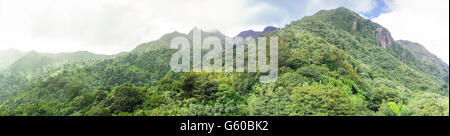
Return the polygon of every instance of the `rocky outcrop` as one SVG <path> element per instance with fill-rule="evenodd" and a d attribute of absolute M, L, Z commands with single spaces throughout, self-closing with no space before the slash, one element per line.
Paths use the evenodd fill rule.
<path fill-rule="evenodd" d="M 358 29 L 358 22 L 356 20 L 353 24 L 352 29 L 354 31 Z"/>
<path fill-rule="evenodd" d="M 390 35 L 389 32 L 380 27 L 378 27 L 374 32 L 375 35 L 377 39 L 380 43 L 383 48 L 387 48 L 392 46 L 392 40 Z"/>

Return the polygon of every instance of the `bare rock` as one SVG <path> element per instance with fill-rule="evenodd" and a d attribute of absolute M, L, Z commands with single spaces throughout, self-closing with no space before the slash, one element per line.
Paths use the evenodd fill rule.
<path fill-rule="evenodd" d="M 374 34 L 375 33 L 377 40 L 382 44 L 380 45 L 384 48 L 387 48 L 392 46 L 392 40 L 390 35 L 389 32 L 385 31 L 383 28 L 379 27 L 375 30 Z"/>

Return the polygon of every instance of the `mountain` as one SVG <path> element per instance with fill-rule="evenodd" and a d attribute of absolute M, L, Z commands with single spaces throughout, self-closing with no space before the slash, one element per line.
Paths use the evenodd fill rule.
<path fill-rule="evenodd" d="M 129 54 L 129 52 L 127 52 L 123 51 L 125 52 L 120 52 L 114 55 L 115 56 L 124 56 Z"/>
<path fill-rule="evenodd" d="M 0 51 L 0 70 L 4 69 L 15 62 L 16 61 L 20 58 L 26 54 L 27 53 L 18 50 L 12 49 L 7 49 L 9 50 L 4 50 Z"/>
<path fill-rule="evenodd" d="M 422 45 L 421 44 L 405 40 L 400 40 L 396 43 L 404 45 L 409 51 L 417 57 L 418 61 L 422 62 L 420 66 L 426 66 L 421 68 L 424 70 L 427 70 L 427 73 L 433 74 L 438 77 L 439 77 L 448 83 L 449 80 L 448 77 L 449 66 L 437 56 L 431 53 Z"/>
<path fill-rule="evenodd" d="M 132 52 L 133 53 L 142 53 L 153 50 L 164 49 L 169 49 L 170 41 L 174 38 L 179 36 L 184 37 L 192 41 L 193 31 L 194 30 L 196 29 L 200 31 L 203 39 L 210 36 L 214 36 L 219 38 L 221 39 L 225 39 L 226 35 L 225 35 L 219 31 L 205 31 L 195 27 L 190 32 L 186 34 L 178 32 L 177 31 L 163 35 L 160 39 L 153 41 L 141 44 L 136 47 Z"/>
<path fill-rule="evenodd" d="M 270 32 L 275 31 L 280 29 L 272 26 L 267 26 L 262 32 L 263 36 L 264 35 Z"/>
<path fill-rule="evenodd" d="M 399 81 L 405 84 L 405 87 L 412 89 L 422 88 L 423 90 L 426 88 L 424 84 L 434 84 L 432 86 L 437 88 L 430 89 L 437 91 L 443 86 L 439 76 L 448 75 L 448 71 L 444 73 L 439 73 L 430 75 L 430 72 L 441 71 L 435 67 L 427 70 L 423 67 L 428 64 L 422 62 L 414 53 L 408 50 L 404 45 L 396 43 L 391 36 L 389 31 L 385 28 L 378 24 L 359 16 L 359 15 L 345 8 L 339 8 L 331 10 L 319 12 L 313 16 L 305 18 L 292 24 L 309 31 L 317 36 L 322 37 L 330 43 L 350 53 L 354 59 L 356 59 L 373 68 L 377 68 L 379 72 L 383 74 L 391 80 Z M 410 82 L 407 76 L 399 75 L 399 73 L 410 73 L 415 76 L 417 82 Z M 420 81 L 420 78 L 425 79 L 430 79 L 432 80 Z M 448 91 L 443 91 L 439 93 L 448 94 Z"/>
<path fill-rule="evenodd" d="M 14 53 L 6 54 L 1 54 L 7 57 L 16 57 L 17 54 L 21 55 L 20 58 L 15 59 L 10 65 L 0 72 L 0 103 L 2 100 L 1 98 L 14 93 L 22 87 L 27 83 L 34 80 L 38 80 L 43 77 L 48 77 L 45 73 L 54 71 L 62 68 L 63 64 L 67 64 L 79 62 L 85 62 L 91 60 L 95 60 L 105 58 L 110 56 L 106 55 L 101 55 L 92 53 L 85 51 L 52 54 L 48 53 L 40 53 L 35 51 L 31 51 L 26 53 L 10 50 Z"/>
<path fill-rule="evenodd" d="M 168 49 L 172 38 L 179 37 L 177 36 L 185 37 L 190 40 L 192 40 L 193 32 L 196 29 L 200 31 L 203 39 L 210 36 L 218 37 L 220 39 L 224 40 L 227 36 L 217 30 L 213 31 L 205 31 L 195 27 L 190 31 L 186 34 L 178 32 L 177 31 L 163 35 L 160 39 L 138 45 L 132 52 L 133 53 L 143 53 L 152 50 L 164 49 Z M 246 32 L 248 31 L 241 32 L 240 36 L 245 36 L 243 37 L 250 36 L 259 36 L 279 29 L 271 26 L 267 26 L 262 32 L 256 32 L 252 30 L 249 30 L 247 35 Z M 254 32 L 256 33 L 251 33 Z"/>
<path fill-rule="evenodd" d="M 105 58 L 109 56 L 91 53 L 86 51 L 73 52 L 67 53 L 59 53 L 55 54 L 47 53 L 39 53 L 35 51 L 31 51 L 16 61 L 8 67 L 8 70 L 15 72 L 36 72 L 41 71 L 45 69 L 45 67 L 63 64 L 73 62 L 81 62 L 90 60 L 95 59 Z"/>
<path fill-rule="evenodd" d="M 265 30 L 261 31 L 248 30 L 246 31 L 241 32 L 235 37 L 240 37 L 244 38 L 251 37 L 255 37 L 264 35 L 270 32 L 278 30 L 279 28 L 274 27 L 270 26 L 267 27 L 263 29 Z"/>
<path fill-rule="evenodd" d="M 195 72 L 179 73 L 170 71 L 170 59 L 176 51 L 169 48 L 170 40 L 180 35 L 192 40 L 192 31 L 187 34 L 176 32 L 166 34 L 157 40 L 142 44 L 126 55 L 90 61 L 81 66 L 74 64 L 68 64 L 54 72 L 47 73 L 38 80 L 29 81 L 14 94 L 3 98 L 0 115 L 57 116 L 109 116 L 113 115 L 124 116 L 177 116 L 181 115 L 192 116 L 362 116 L 382 115 L 389 116 L 449 116 L 449 94 L 448 83 L 442 77 L 448 76 L 448 71 L 442 73 L 440 63 L 420 58 L 424 51 L 416 51 L 401 42 L 394 41 L 387 29 L 345 8 L 323 10 L 313 15 L 291 23 L 284 28 L 264 34 L 263 36 L 278 37 L 279 54 L 278 59 L 279 72 L 276 83 L 258 83 L 258 77 L 267 73 L 219 73 Z M 203 37 L 212 36 L 227 37 L 217 31 L 202 31 Z"/>

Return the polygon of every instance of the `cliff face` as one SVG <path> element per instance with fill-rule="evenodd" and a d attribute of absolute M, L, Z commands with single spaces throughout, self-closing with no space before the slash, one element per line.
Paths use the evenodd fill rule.
<path fill-rule="evenodd" d="M 378 40 L 383 48 L 388 48 L 392 47 L 392 40 L 390 35 L 388 31 L 383 29 L 384 28 L 379 27 L 374 31 L 374 35 L 376 35 L 377 40 Z"/>

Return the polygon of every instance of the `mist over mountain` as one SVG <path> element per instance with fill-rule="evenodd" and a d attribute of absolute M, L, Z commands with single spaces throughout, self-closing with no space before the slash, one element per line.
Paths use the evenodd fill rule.
<path fill-rule="evenodd" d="M 393 40 L 389 30 L 378 24 L 362 17 L 347 8 L 323 10 L 311 16 L 305 17 L 280 29 L 269 27 L 261 32 L 251 30 L 242 32 L 240 36 L 253 36 L 278 37 L 279 41 L 279 77 L 275 83 L 259 83 L 257 79 L 262 73 L 218 73 L 196 72 L 178 73 L 170 71 L 170 59 L 177 50 L 168 48 L 173 37 L 184 36 L 192 42 L 192 31 L 186 34 L 176 32 L 168 33 L 157 40 L 141 44 L 132 51 L 119 56 L 111 57 L 84 52 L 57 54 L 44 54 L 30 52 L 12 64 L 10 68 L 17 71 L 28 71 L 50 65 L 64 63 L 62 67 L 56 67 L 48 72 L 35 76 L 35 80 L 23 81 L 19 76 L 0 72 L 0 90 L 7 90 L 0 97 L 0 115 L 57 116 L 109 116 L 113 115 L 124 116 L 130 115 L 137 116 L 291 116 L 411 116 L 448 116 L 449 112 L 448 66 L 420 45 L 412 42 Z M 216 36 L 223 40 L 227 36 L 218 31 L 202 31 L 202 37 Z"/>

